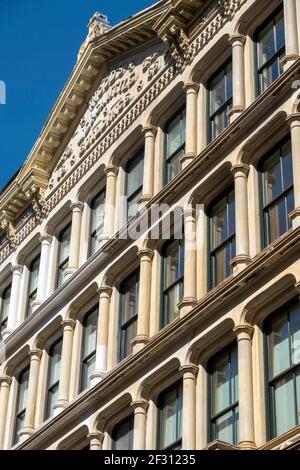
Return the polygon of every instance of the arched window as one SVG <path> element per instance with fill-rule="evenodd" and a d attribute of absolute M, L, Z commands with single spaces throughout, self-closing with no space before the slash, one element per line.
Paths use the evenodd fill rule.
<path fill-rule="evenodd" d="M 129 160 L 127 164 L 125 169 L 126 175 L 126 185 L 125 192 L 127 199 L 127 220 L 135 216 L 139 209 L 139 200 L 142 195 L 143 185 L 144 163 L 144 147 L 136 153 L 134 157 Z"/>
<path fill-rule="evenodd" d="M 71 224 L 69 224 L 60 232 L 59 239 L 59 252 L 58 257 L 57 288 L 64 283 L 65 277 L 65 272 L 68 267 L 69 263 L 70 246 L 71 236 Z"/>
<path fill-rule="evenodd" d="M 212 141 L 229 125 L 229 111 L 231 110 L 233 103 L 232 67 L 232 61 L 230 60 L 210 78 L 208 82 L 209 98 L 209 140 Z"/>
<path fill-rule="evenodd" d="M 136 271 L 121 283 L 120 290 L 121 297 L 120 302 L 120 321 L 119 344 L 119 359 L 120 361 L 132 353 L 132 346 L 131 341 L 136 337 L 137 331 L 138 310 L 139 288 L 139 271 Z"/>
<path fill-rule="evenodd" d="M 14 434 L 14 445 L 19 441 L 19 433 L 23 428 L 24 426 L 26 410 L 27 394 L 29 379 L 29 367 L 27 367 L 19 374 L 18 381 L 18 387 L 16 407 L 15 429 Z"/>
<path fill-rule="evenodd" d="M 174 239 L 167 242 L 164 246 L 162 252 L 163 267 L 162 278 L 162 310 L 161 323 L 162 327 L 174 320 L 179 314 L 178 303 L 182 300 L 183 296 L 184 265 L 184 243 L 183 239 Z"/>
<path fill-rule="evenodd" d="M 133 440 L 134 422 L 134 418 L 133 414 L 123 420 L 114 427 L 112 433 L 112 450 L 116 450 L 120 451 L 131 450 L 133 449 Z"/>
<path fill-rule="evenodd" d="M 38 281 L 39 270 L 40 262 L 40 255 L 34 259 L 30 265 L 29 270 L 29 276 L 28 297 L 27 312 L 27 316 L 31 315 L 33 311 L 33 302 L 37 299 Z"/>
<path fill-rule="evenodd" d="M 218 440 L 230 443 L 235 445 L 239 443 L 238 430 L 239 413 L 238 406 L 238 371 L 237 348 L 236 343 L 224 351 L 220 353 L 211 359 L 208 364 L 208 370 L 210 377 L 210 384 L 208 398 L 208 403 L 210 403 L 209 423 L 210 433 L 210 441 Z"/>
<path fill-rule="evenodd" d="M 264 246 L 266 246 L 289 230 L 292 226 L 289 215 L 294 209 L 293 172 L 291 146 L 290 139 L 286 139 L 274 148 L 260 161 L 260 166 L 262 185 L 262 204 L 263 220 Z"/>
<path fill-rule="evenodd" d="M 231 274 L 231 270 L 230 261 L 236 256 L 235 237 L 235 198 L 234 189 L 230 189 L 226 194 L 224 194 L 210 205 L 208 212 L 210 221 L 210 251 L 209 255 L 210 263 L 210 285 L 212 289 Z"/>
<path fill-rule="evenodd" d="M 8 317 L 10 301 L 11 293 L 11 283 L 9 286 L 5 288 L 1 297 L 1 302 L 0 309 L 1 307 L 0 326 L 0 336 L 7 327 Z"/>
<path fill-rule="evenodd" d="M 281 6 L 280 9 L 275 11 L 257 30 L 254 37 L 256 44 L 257 70 L 258 93 L 261 94 L 282 74 L 283 70 L 281 64 L 281 60 L 285 54 L 285 32 L 283 10 Z"/>
<path fill-rule="evenodd" d="M 158 418 L 158 449 L 162 450 L 166 449 L 171 450 L 180 450 L 182 446 L 182 423 L 183 393 L 182 382 L 181 382 L 174 385 L 160 394 L 158 400 L 158 410 L 159 414 Z"/>
<path fill-rule="evenodd" d="M 47 394 L 45 414 L 45 419 L 53 416 L 54 410 L 54 406 L 58 398 L 59 385 L 60 373 L 61 360 L 62 350 L 62 337 L 51 346 L 49 352 L 48 374 L 47 389 Z"/>
<path fill-rule="evenodd" d="M 269 422 L 270 437 L 272 438 L 282 434 L 294 427 L 300 424 L 300 326 L 300 304 L 298 299 L 284 307 L 266 320 L 265 325 L 265 330 L 267 342 L 268 388 L 269 408 L 270 424 Z"/>
<path fill-rule="evenodd" d="M 91 203 L 91 232 L 90 253 L 91 255 L 97 252 L 101 247 L 103 243 L 104 221 L 105 197 L 105 189 L 104 189 L 94 197 Z"/>
<path fill-rule="evenodd" d="M 166 163 L 165 182 L 167 183 L 171 181 L 181 170 L 181 163 L 180 159 L 184 154 L 185 150 L 186 130 L 186 109 L 182 107 L 167 123 L 165 129 L 165 134 L 166 140 L 165 144 L 166 158 Z"/>
<path fill-rule="evenodd" d="M 84 316 L 83 325 L 82 355 L 81 380 L 81 391 L 82 391 L 90 387 L 91 383 L 91 376 L 95 370 L 96 352 L 97 331 L 98 315 L 98 306 L 97 306 Z"/>

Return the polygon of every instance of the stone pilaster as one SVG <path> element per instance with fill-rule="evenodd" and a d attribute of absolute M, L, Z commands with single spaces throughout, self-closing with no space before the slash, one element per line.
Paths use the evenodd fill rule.
<path fill-rule="evenodd" d="M 73 350 L 73 344 L 74 330 L 77 323 L 73 320 L 69 319 L 62 322 L 63 330 L 63 336 L 62 351 L 60 372 L 59 385 L 58 395 L 58 399 L 54 406 L 54 414 L 56 415 L 64 409 L 65 409 L 69 402 L 70 379 L 71 375 L 72 354 Z"/>
<path fill-rule="evenodd" d="M 42 303 L 46 298 L 48 286 L 48 278 L 50 261 L 50 257 L 51 245 L 53 237 L 45 234 L 40 237 L 41 247 L 40 265 L 39 270 L 38 284 L 37 297 L 36 301 L 34 301 L 33 306 L 36 307 Z"/>
<path fill-rule="evenodd" d="M 293 172 L 294 194 L 295 207 L 290 216 L 290 220 L 291 218 L 293 224 L 293 228 L 296 228 L 300 226 L 300 113 L 296 113 L 291 115 L 286 119 L 290 127 L 291 131 L 292 160 L 293 164 Z"/>
<path fill-rule="evenodd" d="M 20 295 L 21 282 L 23 270 L 23 266 L 18 265 L 14 265 L 12 268 L 12 284 L 10 302 L 9 308 L 7 328 L 3 332 L 3 340 L 8 336 L 15 330 L 17 326 Z"/>
<path fill-rule="evenodd" d="M 186 96 L 186 149 L 184 157 L 181 158 L 182 164 L 183 169 L 196 157 L 197 153 L 197 138 L 198 134 L 197 123 L 197 106 L 198 100 L 199 84 L 193 82 L 189 82 L 184 85 L 184 89 Z"/>
<path fill-rule="evenodd" d="M 145 204 L 153 197 L 154 191 L 154 174 L 155 152 L 155 144 L 156 140 L 157 128 L 153 126 L 146 126 L 143 130 L 145 140 L 144 155 L 144 164 L 143 187 L 143 192 L 140 202 Z"/>
<path fill-rule="evenodd" d="M 233 106 L 229 114 L 230 122 L 232 122 L 244 111 L 245 107 L 245 69 L 244 48 L 246 40 L 246 37 L 240 34 L 235 34 L 231 36 L 229 40 L 232 47 L 232 53 L 233 93 Z"/>
<path fill-rule="evenodd" d="M 146 435 L 147 417 L 147 413 L 149 405 L 148 401 L 143 400 L 139 400 L 131 403 L 131 405 L 134 411 L 134 431 L 133 450 L 145 450 L 146 444 Z"/>
<path fill-rule="evenodd" d="M 116 190 L 118 171 L 119 171 L 118 167 L 112 165 L 107 167 L 105 171 L 106 175 L 106 190 L 105 203 L 104 226 L 104 235 L 108 238 L 112 237 L 114 233 L 115 223 L 115 216 L 116 194 Z"/>
<path fill-rule="evenodd" d="M 75 202 L 71 204 L 72 216 L 71 236 L 70 243 L 69 263 L 68 268 L 66 271 L 66 277 L 68 277 L 74 272 L 78 269 L 79 265 L 80 249 L 81 234 L 82 216 L 83 212 L 84 204 L 80 202 Z"/>
<path fill-rule="evenodd" d="M 89 433 L 87 437 L 89 441 L 90 445 L 90 450 L 93 451 L 101 451 L 103 446 L 104 437 L 105 437 L 104 433 L 103 433 L 99 431 Z"/>
<path fill-rule="evenodd" d="M 11 382 L 11 378 L 7 376 L 2 376 L 4 377 L 0 377 L 0 449 L 3 449 L 3 447 L 5 436 L 6 426 L 8 407 L 9 397 Z"/>
<path fill-rule="evenodd" d="M 179 303 L 180 315 L 183 316 L 195 307 L 197 302 L 197 244 L 196 237 L 197 215 L 197 211 L 193 208 L 185 209 L 184 218 L 184 248 L 185 252 L 184 269 L 184 289 L 183 300 Z"/>
<path fill-rule="evenodd" d="M 285 39 L 286 55 L 282 60 L 282 64 L 284 71 L 288 69 L 299 57 L 299 51 L 298 34 L 297 21 L 296 0 L 283 0 L 284 11 L 285 33 Z"/>
<path fill-rule="evenodd" d="M 198 367 L 192 364 L 188 364 L 179 368 L 183 375 L 183 398 L 182 439 L 182 446 L 183 450 L 196 450 L 196 384 L 198 369 Z"/>

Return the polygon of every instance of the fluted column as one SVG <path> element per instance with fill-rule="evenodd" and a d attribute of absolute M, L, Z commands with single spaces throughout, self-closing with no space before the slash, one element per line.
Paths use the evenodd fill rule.
<path fill-rule="evenodd" d="M 42 350 L 36 349 L 38 350 L 31 350 L 29 354 L 30 356 L 30 367 L 28 387 L 27 393 L 26 410 L 25 414 L 24 427 L 19 433 L 21 442 L 31 436 L 34 431 L 35 427 L 35 418 L 37 402 L 38 380 L 39 380 L 40 366 L 42 354 Z"/>
<path fill-rule="evenodd" d="M 183 300 L 179 303 L 180 316 L 183 316 L 194 308 L 197 302 L 197 245 L 196 236 L 197 214 L 196 210 L 193 208 L 187 208 L 184 213 L 184 248 L 185 252 L 184 267 L 184 289 Z"/>
<path fill-rule="evenodd" d="M 245 107 L 245 69 L 244 48 L 246 40 L 246 37 L 240 34 L 235 34 L 231 36 L 229 40 L 232 47 L 232 66 L 233 94 L 233 106 L 229 114 L 230 120 L 232 122 L 244 111 Z"/>
<path fill-rule="evenodd" d="M 23 266 L 17 265 L 12 266 L 12 282 L 10 302 L 9 308 L 7 328 L 3 332 L 3 340 L 8 336 L 16 329 L 17 325 L 18 316 L 18 312 L 20 297 L 20 290 L 23 270 Z"/>
<path fill-rule="evenodd" d="M 107 167 L 105 171 L 106 175 L 106 190 L 105 203 L 104 226 L 104 235 L 108 238 L 112 237 L 114 233 L 115 225 L 115 216 L 116 194 L 116 187 L 117 183 L 118 167 L 112 165 Z"/>
<path fill-rule="evenodd" d="M 189 82 L 184 85 L 184 89 L 186 96 L 186 148 L 184 157 L 181 159 L 182 163 L 182 168 L 185 168 L 196 157 L 197 153 L 197 138 L 198 134 L 197 123 L 197 104 L 198 100 L 199 84 L 193 82 Z"/>
<path fill-rule="evenodd" d="M 2 376 L 4 377 L 0 377 L 0 449 L 3 449 L 4 440 L 5 436 L 6 429 L 6 425 L 8 406 L 9 397 L 11 381 L 11 378 L 7 376 Z"/>
<path fill-rule="evenodd" d="M 105 437 L 104 433 L 103 433 L 99 431 L 89 433 L 87 437 L 89 441 L 90 445 L 90 451 L 101 451 L 103 446 L 104 437 Z"/>
<path fill-rule="evenodd" d="M 189 364 L 184 366 L 180 369 L 183 374 L 183 398 L 182 439 L 182 446 L 183 450 L 196 450 L 196 384 L 198 369 L 198 367 L 192 364 Z"/>
<path fill-rule="evenodd" d="M 137 328 L 137 335 L 133 342 L 133 352 L 135 353 L 148 343 L 149 339 L 150 316 L 151 302 L 151 285 L 152 269 L 153 251 L 148 249 L 144 249 L 139 252 L 138 255 L 140 259 L 140 272 L 139 295 L 138 315 Z"/>
<path fill-rule="evenodd" d="M 285 40 L 286 54 L 282 61 L 283 69 L 286 70 L 299 58 L 299 49 L 298 36 L 297 21 L 296 0 L 284 0 L 284 11 L 285 33 Z"/>
<path fill-rule="evenodd" d="M 153 197 L 154 191 L 154 174 L 155 152 L 155 145 L 157 130 L 157 128 L 153 126 L 146 126 L 143 130 L 145 140 L 144 155 L 144 164 L 143 187 L 143 193 L 139 202 L 146 203 Z"/>
<path fill-rule="evenodd" d="M 291 130 L 292 161 L 293 163 L 293 172 L 294 194 L 295 208 L 290 215 L 293 224 L 293 228 L 296 228 L 300 226 L 300 113 L 296 113 L 289 116 L 287 120 Z"/>
<path fill-rule="evenodd" d="M 100 287 L 98 291 L 99 295 L 99 310 L 97 332 L 96 360 L 94 373 L 92 375 L 91 385 L 94 386 L 106 375 L 107 369 L 108 344 L 109 328 L 109 320 L 110 306 L 112 291 L 111 287 L 103 286 L 105 287 Z"/>
<path fill-rule="evenodd" d="M 55 412 L 54 414 L 57 415 L 61 411 L 68 405 L 69 401 L 69 392 L 70 386 L 71 368 L 72 358 L 73 344 L 74 330 L 76 323 L 74 320 L 69 319 L 67 320 L 63 320 L 62 324 L 63 326 L 63 336 L 62 351 L 59 382 L 58 399 L 54 406 Z"/>
<path fill-rule="evenodd" d="M 71 233 L 70 244 L 69 263 L 68 268 L 66 271 L 66 277 L 70 276 L 73 272 L 77 270 L 79 266 L 80 248 L 81 233 L 82 217 L 83 212 L 84 204 L 80 202 L 75 202 L 71 204 L 72 214 L 72 220 Z"/>
<path fill-rule="evenodd" d="M 46 299 L 48 283 L 48 278 L 50 261 L 50 257 L 51 245 L 53 237 L 46 234 L 40 237 L 41 247 L 41 252 L 39 272 L 38 282 L 37 299 L 33 304 L 35 306 L 39 305 Z"/>
<path fill-rule="evenodd" d="M 254 417 L 254 412 L 252 366 L 252 338 L 254 329 L 251 325 L 245 324 L 237 326 L 234 330 L 237 336 L 238 348 L 238 379 L 239 401 L 239 444 L 242 449 L 252 449 L 256 447 L 255 442 Z"/>
<path fill-rule="evenodd" d="M 134 411 L 134 427 L 133 446 L 133 450 L 145 450 L 146 444 L 146 436 L 147 416 L 147 412 L 149 405 L 148 401 L 143 400 L 139 400 L 131 403 L 131 405 Z"/>
<path fill-rule="evenodd" d="M 247 189 L 248 181 L 249 167 L 244 164 L 238 164 L 231 169 L 234 176 L 235 188 L 235 209 L 236 215 L 235 219 L 236 227 L 236 256 L 232 261 L 234 273 L 238 272 L 249 264 L 250 260 L 249 235 L 248 206 L 248 193 Z"/>

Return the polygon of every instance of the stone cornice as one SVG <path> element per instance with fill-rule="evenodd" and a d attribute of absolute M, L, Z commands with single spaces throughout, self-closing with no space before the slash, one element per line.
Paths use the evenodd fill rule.
<path fill-rule="evenodd" d="M 110 371 L 102 381 L 83 395 L 77 398 L 59 415 L 39 427 L 32 436 L 23 443 L 19 444 L 15 449 L 29 449 L 33 447 L 37 448 L 40 438 L 45 440 L 58 431 L 61 427 L 75 419 L 78 415 L 78 410 L 87 406 L 91 409 L 93 405 L 99 407 L 99 396 L 105 402 L 111 395 L 112 391 L 124 385 L 124 375 L 127 384 L 136 379 L 137 374 L 141 375 L 149 363 L 150 366 L 157 358 L 161 357 L 162 352 L 181 341 L 183 337 L 189 333 L 191 328 L 198 328 L 210 318 L 235 299 L 239 301 L 243 292 L 256 282 L 264 275 L 271 271 L 274 265 L 278 265 L 278 257 L 284 258 L 299 252 L 300 238 L 300 228 L 297 228 L 284 236 L 268 247 L 255 257 L 250 265 L 237 275 L 228 279 L 198 302 L 196 307 L 183 318 L 178 318 L 154 336 L 142 350 L 129 357 Z"/>
<path fill-rule="evenodd" d="M 19 193 L 23 194 L 23 185 L 24 179 L 31 168 L 38 168 L 50 173 L 59 158 L 66 143 L 66 135 L 73 125 L 77 122 L 96 83 L 100 79 L 107 67 L 108 62 L 125 51 L 125 46 L 131 50 L 150 40 L 150 31 L 153 38 L 157 30 L 154 26 L 171 5 L 174 11 L 186 22 L 191 11 L 199 10 L 202 4 L 207 4 L 201 0 L 172 0 L 160 2 L 114 27 L 109 29 L 100 27 L 99 38 L 94 36 L 88 41 L 70 78 L 53 109 L 47 122 L 39 138 L 22 168 L 16 178 L 0 195 L 0 214 L 12 200 L 16 201 Z M 0 264 L 14 248 L 32 231 L 45 215 L 47 211 L 51 211 L 57 204 L 112 144 L 136 119 L 165 87 L 170 84 L 175 75 L 175 60 L 156 81 L 153 88 L 148 90 L 141 99 L 127 113 L 121 121 L 117 122 L 109 135 L 104 135 L 101 144 L 97 138 L 92 148 L 87 148 L 88 152 L 84 152 L 81 165 L 75 168 L 67 180 L 63 180 L 60 186 L 47 202 L 47 207 L 38 208 L 39 204 L 34 200 L 37 210 L 37 217 L 29 219 L 20 236 L 5 239 L 10 243 L 2 244 L 3 248 L 0 252 Z M 188 64 L 247 0 L 221 0 L 213 6 L 215 15 L 204 16 L 201 26 L 201 33 L 188 48 L 187 54 L 181 68 Z M 180 44 L 184 49 L 188 46 L 186 38 L 182 37 L 181 29 L 176 31 Z M 16 206 L 20 213 L 26 204 L 26 199 L 20 197 Z M 135 41 L 129 40 L 128 34 L 135 36 Z M 212 3 L 207 2 L 210 13 Z"/>

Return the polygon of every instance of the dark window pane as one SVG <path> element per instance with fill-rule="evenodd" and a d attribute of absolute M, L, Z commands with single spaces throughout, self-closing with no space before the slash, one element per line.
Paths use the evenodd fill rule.
<path fill-rule="evenodd" d="M 259 63 L 259 67 L 263 66 L 275 53 L 275 43 L 274 32 L 273 19 L 269 24 L 265 26 L 263 30 L 260 33 L 258 39 L 259 44 L 258 49 L 259 53 L 258 56 Z"/>
<path fill-rule="evenodd" d="M 283 182 L 283 190 L 287 189 L 291 186 L 293 185 L 293 172 L 292 157 L 291 144 L 289 140 L 287 143 L 282 146 L 282 160 Z"/>
<path fill-rule="evenodd" d="M 133 442 L 133 417 L 131 416 L 123 421 L 114 428 L 112 435 L 113 446 L 113 450 L 124 451 L 128 450 L 132 450 Z"/>
<path fill-rule="evenodd" d="M 298 305 L 294 307 L 290 313 L 290 324 L 291 346 L 291 354 L 292 364 L 296 365 L 300 363 L 300 306 Z M 299 405 L 300 407 L 300 403 L 299 401 Z"/>
<path fill-rule="evenodd" d="M 292 222 L 288 216 L 294 209 L 295 205 L 294 204 L 294 192 L 292 191 L 288 193 L 286 200 L 287 207 L 286 211 L 287 223 L 287 228 L 290 229 L 292 228 Z"/>
<path fill-rule="evenodd" d="M 288 332 L 288 324 L 286 315 L 282 315 L 282 316 L 274 320 L 272 326 L 272 331 L 269 337 L 269 346 L 270 350 L 269 354 L 270 360 L 270 371 L 271 377 L 274 377 L 288 369 L 290 366 L 289 339 Z"/>
<path fill-rule="evenodd" d="M 280 195 L 282 191 L 281 172 L 280 150 L 277 150 L 266 162 L 264 166 L 265 196 L 265 205 L 271 203 L 276 197 Z"/>
<path fill-rule="evenodd" d="M 160 438 L 159 449 L 173 448 L 172 449 L 178 448 L 177 443 L 181 438 L 182 432 L 182 385 L 179 385 L 161 394 L 159 398 L 159 407 L 160 411 L 159 420 L 159 436 Z"/>
<path fill-rule="evenodd" d="M 276 205 L 272 206 L 269 210 L 269 243 L 271 243 L 285 233 L 287 229 L 286 225 L 287 221 L 286 208 L 285 199 L 281 199 Z"/>
<path fill-rule="evenodd" d="M 216 419 L 215 427 L 216 429 L 216 439 L 225 442 L 232 444 L 235 444 L 234 437 L 234 432 L 237 425 L 236 420 L 237 422 L 237 417 L 233 411 L 229 411 L 229 412 L 221 416 L 220 418 Z"/>
<path fill-rule="evenodd" d="M 284 20 L 283 13 L 281 12 L 276 16 L 275 20 L 276 28 L 276 46 L 277 50 L 285 46 L 285 35 Z"/>

